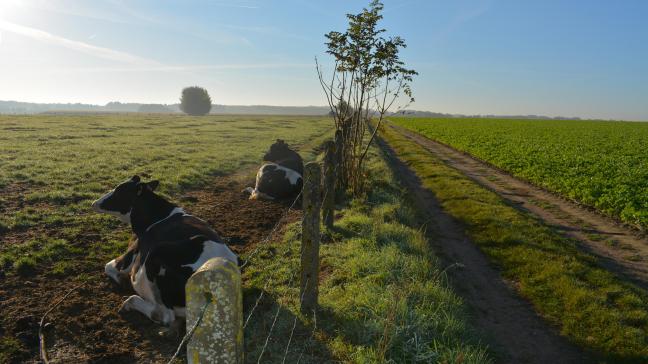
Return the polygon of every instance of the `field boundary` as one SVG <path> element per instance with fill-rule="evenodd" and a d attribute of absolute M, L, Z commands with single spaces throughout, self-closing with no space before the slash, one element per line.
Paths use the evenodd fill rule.
<path fill-rule="evenodd" d="M 626 231 L 624 225 L 616 224 L 604 215 L 584 208 L 579 205 L 525 180 L 516 177 L 475 157 L 402 127 L 390 124 L 394 130 L 431 153 L 441 158 L 444 162 L 481 186 L 496 194 L 516 209 L 528 212 L 561 233 L 580 242 L 581 249 L 598 257 L 601 265 L 643 288 L 648 290 L 648 241 L 637 237 L 634 230 Z"/>
<path fill-rule="evenodd" d="M 446 271 L 455 290 L 466 301 L 473 311 L 473 320 L 483 336 L 492 338 L 488 343 L 500 354 L 504 356 L 498 361 L 510 363 L 575 363 L 582 362 L 584 355 L 541 318 L 530 303 L 519 296 L 512 283 L 503 278 L 498 270 L 494 269 L 489 260 L 464 232 L 464 225 L 444 210 L 432 191 L 423 187 L 419 176 L 404 162 L 399 158 L 396 152 L 384 138 L 380 137 L 377 141 L 394 173 L 408 191 L 408 195 L 426 222 L 425 232 L 438 255 L 447 267 Z M 457 269 L 447 269 L 453 266 Z"/>
<path fill-rule="evenodd" d="M 600 259 L 580 249 L 578 241 L 563 235 L 527 211 L 515 207 L 495 193 L 484 187 L 447 163 L 442 156 L 437 156 L 393 129 L 385 126 L 382 134 L 403 163 L 415 173 L 420 183 L 419 187 L 431 192 L 443 210 L 458 222 L 466 235 L 511 284 L 520 295 L 532 303 L 536 312 L 549 323 L 559 328 L 561 335 L 596 358 L 618 362 L 645 362 L 648 336 L 648 309 L 645 291 L 614 274 L 600 264 Z M 440 234 L 444 233 L 445 228 L 442 224 Z"/>
<path fill-rule="evenodd" d="M 576 208 L 584 209 L 591 213 L 595 214 L 602 218 L 607 219 L 612 223 L 616 225 L 620 228 L 624 228 L 630 230 L 632 235 L 642 238 L 648 237 L 648 231 L 640 225 L 631 224 L 622 220 L 618 217 L 600 210 L 593 206 L 565 196 L 559 193 L 538 185 L 527 179 L 514 175 L 510 172 L 495 165 L 490 162 L 475 156 L 465 151 L 460 150 L 448 144 L 438 140 L 430 138 L 422 134 L 402 126 L 398 125 L 391 120 L 386 120 L 385 125 L 392 128 L 405 135 L 416 136 L 440 145 L 475 161 L 483 164 L 490 168 L 495 170 L 500 173 L 541 190 L 543 192 L 572 205 Z"/>

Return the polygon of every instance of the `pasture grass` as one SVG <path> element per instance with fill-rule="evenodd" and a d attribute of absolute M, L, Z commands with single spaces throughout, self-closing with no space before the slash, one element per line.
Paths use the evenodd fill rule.
<path fill-rule="evenodd" d="M 330 119 L 324 117 L 234 116 L 215 116 L 197 117 L 170 115 L 115 114 L 111 115 L 56 115 L 0 116 L 0 269 L 11 273 L 32 274 L 35 267 L 48 267 L 47 271 L 56 274 L 64 274 L 70 270 L 72 259 L 111 259 L 126 247 L 129 236 L 128 228 L 112 217 L 93 213 L 90 209 L 91 202 L 134 174 L 161 181 L 160 193 L 172 197 L 177 196 L 186 190 L 201 187 L 214 178 L 258 165 L 263 154 L 276 139 L 280 138 L 297 147 L 308 145 L 302 153 L 305 159 L 313 159 L 311 149 L 331 133 Z"/>
<path fill-rule="evenodd" d="M 643 229 L 648 228 L 648 122 L 590 121 L 558 120 L 437 119 L 411 118 L 392 118 L 395 123 L 473 155 L 530 182 L 578 202 L 595 208 L 607 214 Z"/>
<path fill-rule="evenodd" d="M 385 162 L 374 150 L 368 164 L 371 189 L 366 197 L 354 199 L 340 211 L 333 230 L 324 232 L 326 238 L 320 248 L 321 269 L 319 291 L 320 308 L 314 316 L 310 313 L 301 314 L 299 307 L 300 224 L 292 225 L 285 235 L 284 241 L 261 246 L 258 254 L 244 270 L 244 284 L 249 307 L 262 291 L 266 291 L 245 330 L 247 362 L 257 362 L 266 339 L 270 337 L 261 363 L 296 362 L 409 363 L 490 363 L 491 359 L 485 346 L 481 344 L 470 327 L 464 306 L 460 298 L 452 292 L 423 233 L 416 228 L 419 224 L 416 213 L 405 200 L 406 192 L 401 189 Z M 270 328 L 278 311 L 277 322 L 271 333 Z"/>
<path fill-rule="evenodd" d="M 576 241 L 564 237 L 528 214 L 509 206 L 495 194 L 481 187 L 454 169 L 449 167 L 421 147 L 389 128 L 384 128 L 382 134 L 399 156 L 419 177 L 424 187 L 433 192 L 445 211 L 464 224 L 471 239 L 498 266 L 505 277 L 518 283 L 519 292 L 531 301 L 538 312 L 547 320 L 558 327 L 562 335 L 586 350 L 595 353 L 608 362 L 648 363 L 648 295 L 638 288 L 620 279 L 612 273 L 598 266 L 596 258 L 579 250 Z"/>

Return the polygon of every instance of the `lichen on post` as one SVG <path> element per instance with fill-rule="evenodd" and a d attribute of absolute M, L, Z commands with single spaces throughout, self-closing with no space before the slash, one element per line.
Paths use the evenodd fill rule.
<path fill-rule="evenodd" d="M 301 249 L 301 273 L 300 296 L 303 297 L 301 304 L 301 308 L 302 312 L 310 312 L 317 307 L 318 293 L 319 255 L 320 231 L 320 221 L 321 199 L 320 191 L 321 179 L 321 169 L 319 164 L 312 162 L 305 165 L 304 173 L 303 196 L 302 244 Z"/>
<path fill-rule="evenodd" d="M 228 260 L 219 257 L 210 259 L 190 277 L 186 285 L 186 326 L 188 331 L 196 323 L 204 307 L 206 307 L 202 321 L 187 344 L 187 363 L 243 363 L 243 309 L 240 271 L 237 265 Z M 210 304 L 204 304 L 209 300 Z"/>

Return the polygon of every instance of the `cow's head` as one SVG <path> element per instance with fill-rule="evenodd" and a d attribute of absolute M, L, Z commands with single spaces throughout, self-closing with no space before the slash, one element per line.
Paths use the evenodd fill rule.
<path fill-rule="evenodd" d="M 264 155 L 263 160 L 271 162 L 276 162 L 285 159 L 290 158 L 294 153 L 289 147 L 282 139 L 278 139 L 275 143 L 271 145 L 270 150 Z"/>
<path fill-rule="evenodd" d="M 130 223 L 130 214 L 135 200 L 145 192 L 155 190 L 159 184 L 159 181 L 142 182 L 139 176 L 135 175 L 130 179 L 120 184 L 112 190 L 97 200 L 93 202 L 92 207 L 96 212 L 110 214 L 115 216 L 125 223 Z"/>

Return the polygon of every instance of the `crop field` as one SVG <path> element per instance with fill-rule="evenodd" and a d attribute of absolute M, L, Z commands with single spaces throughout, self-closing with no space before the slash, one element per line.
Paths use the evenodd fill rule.
<path fill-rule="evenodd" d="M 648 123 L 605 121 L 526 120 L 393 118 L 396 123 L 479 158 L 532 183 L 599 210 L 625 222 L 644 229 L 648 227 Z"/>
<path fill-rule="evenodd" d="M 462 224 L 469 238 L 489 259 L 500 270 L 502 275 L 512 281 L 517 291 L 532 303 L 536 311 L 547 321 L 559 329 L 560 333 L 587 353 L 593 354 L 595 358 L 577 360 L 577 362 L 626 363 L 645 363 L 648 358 L 648 296 L 645 290 L 631 284 L 608 270 L 601 267 L 599 258 L 583 250 L 580 242 L 569 238 L 529 213 L 509 204 L 492 191 L 483 187 L 419 145 L 413 142 L 392 128 L 385 127 L 381 137 L 386 139 L 401 159 L 414 173 L 424 188 L 432 192 L 444 211 Z"/>

